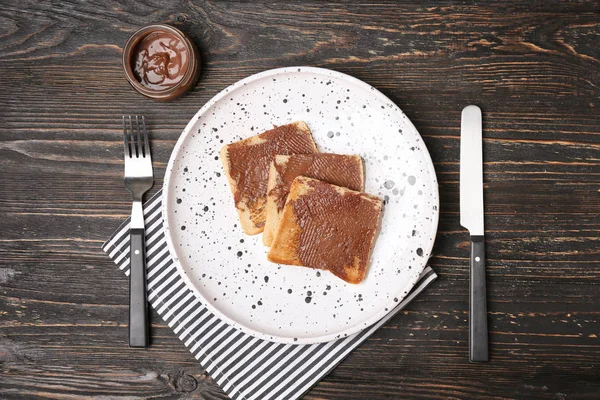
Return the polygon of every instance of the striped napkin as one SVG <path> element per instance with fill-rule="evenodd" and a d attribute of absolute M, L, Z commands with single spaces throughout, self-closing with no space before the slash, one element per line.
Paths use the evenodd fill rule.
<path fill-rule="evenodd" d="M 430 267 L 426 267 L 414 288 L 402 302 L 374 325 L 348 337 L 328 342 L 307 345 L 283 344 L 262 340 L 231 327 L 209 311 L 186 285 L 178 273 L 168 250 L 162 226 L 161 202 L 162 196 L 160 191 L 144 204 L 146 231 L 147 276 L 148 300 L 152 306 L 213 378 L 233 400 L 253 400 L 298 399 L 337 365 L 354 349 L 422 292 L 437 276 Z M 103 245 L 103 249 L 125 274 L 129 276 L 129 218 L 118 229 Z"/>

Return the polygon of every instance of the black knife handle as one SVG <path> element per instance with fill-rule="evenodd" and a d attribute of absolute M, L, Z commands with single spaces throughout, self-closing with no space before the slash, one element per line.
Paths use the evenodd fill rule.
<path fill-rule="evenodd" d="M 471 362 L 483 362 L 488 361 L 488 331 L 487 316 L 486 293 L 485 245 L 485 241 L 484 236 L 471 236 L 470 275 L 470 314 L 469 325 L 470 359 Z"/>
<path fill-rule="evenodd" d="M 129 330 L 129 343 L 130 347 L 147 347 L 149 334 L 148 321 L 148 311 L 146 289 L 146 270 L 145 247 L 145 237 L 144 229 L 131 229 L 130 234 L 130 285 Z"/>

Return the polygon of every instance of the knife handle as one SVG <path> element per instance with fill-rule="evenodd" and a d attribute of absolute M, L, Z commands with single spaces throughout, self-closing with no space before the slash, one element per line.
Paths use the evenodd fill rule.
<path fill-rule="evenodd" d="M 470 275 L 470 314 L 469 325 L 470 359 L 471 362 L 483 362 L 488 361 L 488 331 L 487 316 L 486 293 L 485 245 L 485 241 L 484 236 L 471 236 Z"/>
<path fill-rule="evenodd" d="M 148 327 L 148 312 L 146 288 L 146 269 L 145 246 L 145 237 L 144 229 L 131 229 L 130 236 L 130 296 L 129 319 L 129 347 L 147 347 L 149 334 Z"/>

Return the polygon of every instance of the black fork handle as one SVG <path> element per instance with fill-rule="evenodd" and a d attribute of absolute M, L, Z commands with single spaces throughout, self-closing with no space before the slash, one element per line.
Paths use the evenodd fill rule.
<path fill-rule="evenodd" d="M 146 288 L 146 269 L 145 246 L 145 234 L 144 229 L 131 229 L 130 234 L 130 286 L 129 341 L 130 347 L 147 347 L 149 335 L 148 312 Z"/>

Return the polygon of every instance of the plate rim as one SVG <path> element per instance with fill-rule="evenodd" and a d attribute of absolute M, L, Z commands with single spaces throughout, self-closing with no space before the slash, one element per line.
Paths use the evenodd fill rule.
<path fill-rule="evenodd" d="M 194 125 L 211 107 L 224 98 L 231 92 L 251 82 L 275 75 L 290 73 L 312 72 L 316 74 L 336 77 L 367 89 L 377 97 L 392 104 L 392 108 L 404 116 L 405 122 L 414 135 L 424 143 L 422 137 L 412 122 L 404 113 L 397 104 L 376 88 L 365 82 L 348 74 L 326 68 L 307 66 L 291 66 L 266 70 L 246 77 L 228 86 L 215 95 L 198 110 L 186 125 L 179 137 L 170 155 L 163 181 L 161 200 L 161 214 L 163 221 L 163 230 L 168 250 L 179 275 L 183 280 L 186 286 L 211 313 L 227 324 L 245 333 L 266 341 L 288 344 L 310 344 L 321 343 L 344 338 L 368 328 L 386 316 L 407 296 L 418 281 L 420 275 L 427 265 L 436 239 L 439 221 L 439 187 L 433 162 L 428 148 L 424 145 L 422 150 L 425 156 L 428 172 L 433 181 L 433 189 L 435 193 L 435 212 L 432 219 L 432 231 L 429 236 L 430 240 L 419 267 L 412 269 L 413 273 L 407 284 L 397 296 L 398 301 L 391 300 L 390 304 L 367 320 L 351 327 L 340 333 L 327 334 L 308 338 L 293 338 L 268 334 L 258 331 L 232 319 L 212 305 L 202 294 L 185 271 L 178 257 L 171 235 L 168 216 L 169 210 L 169 186 L 174 165 L 183 144 L 191 132 Z"/>

